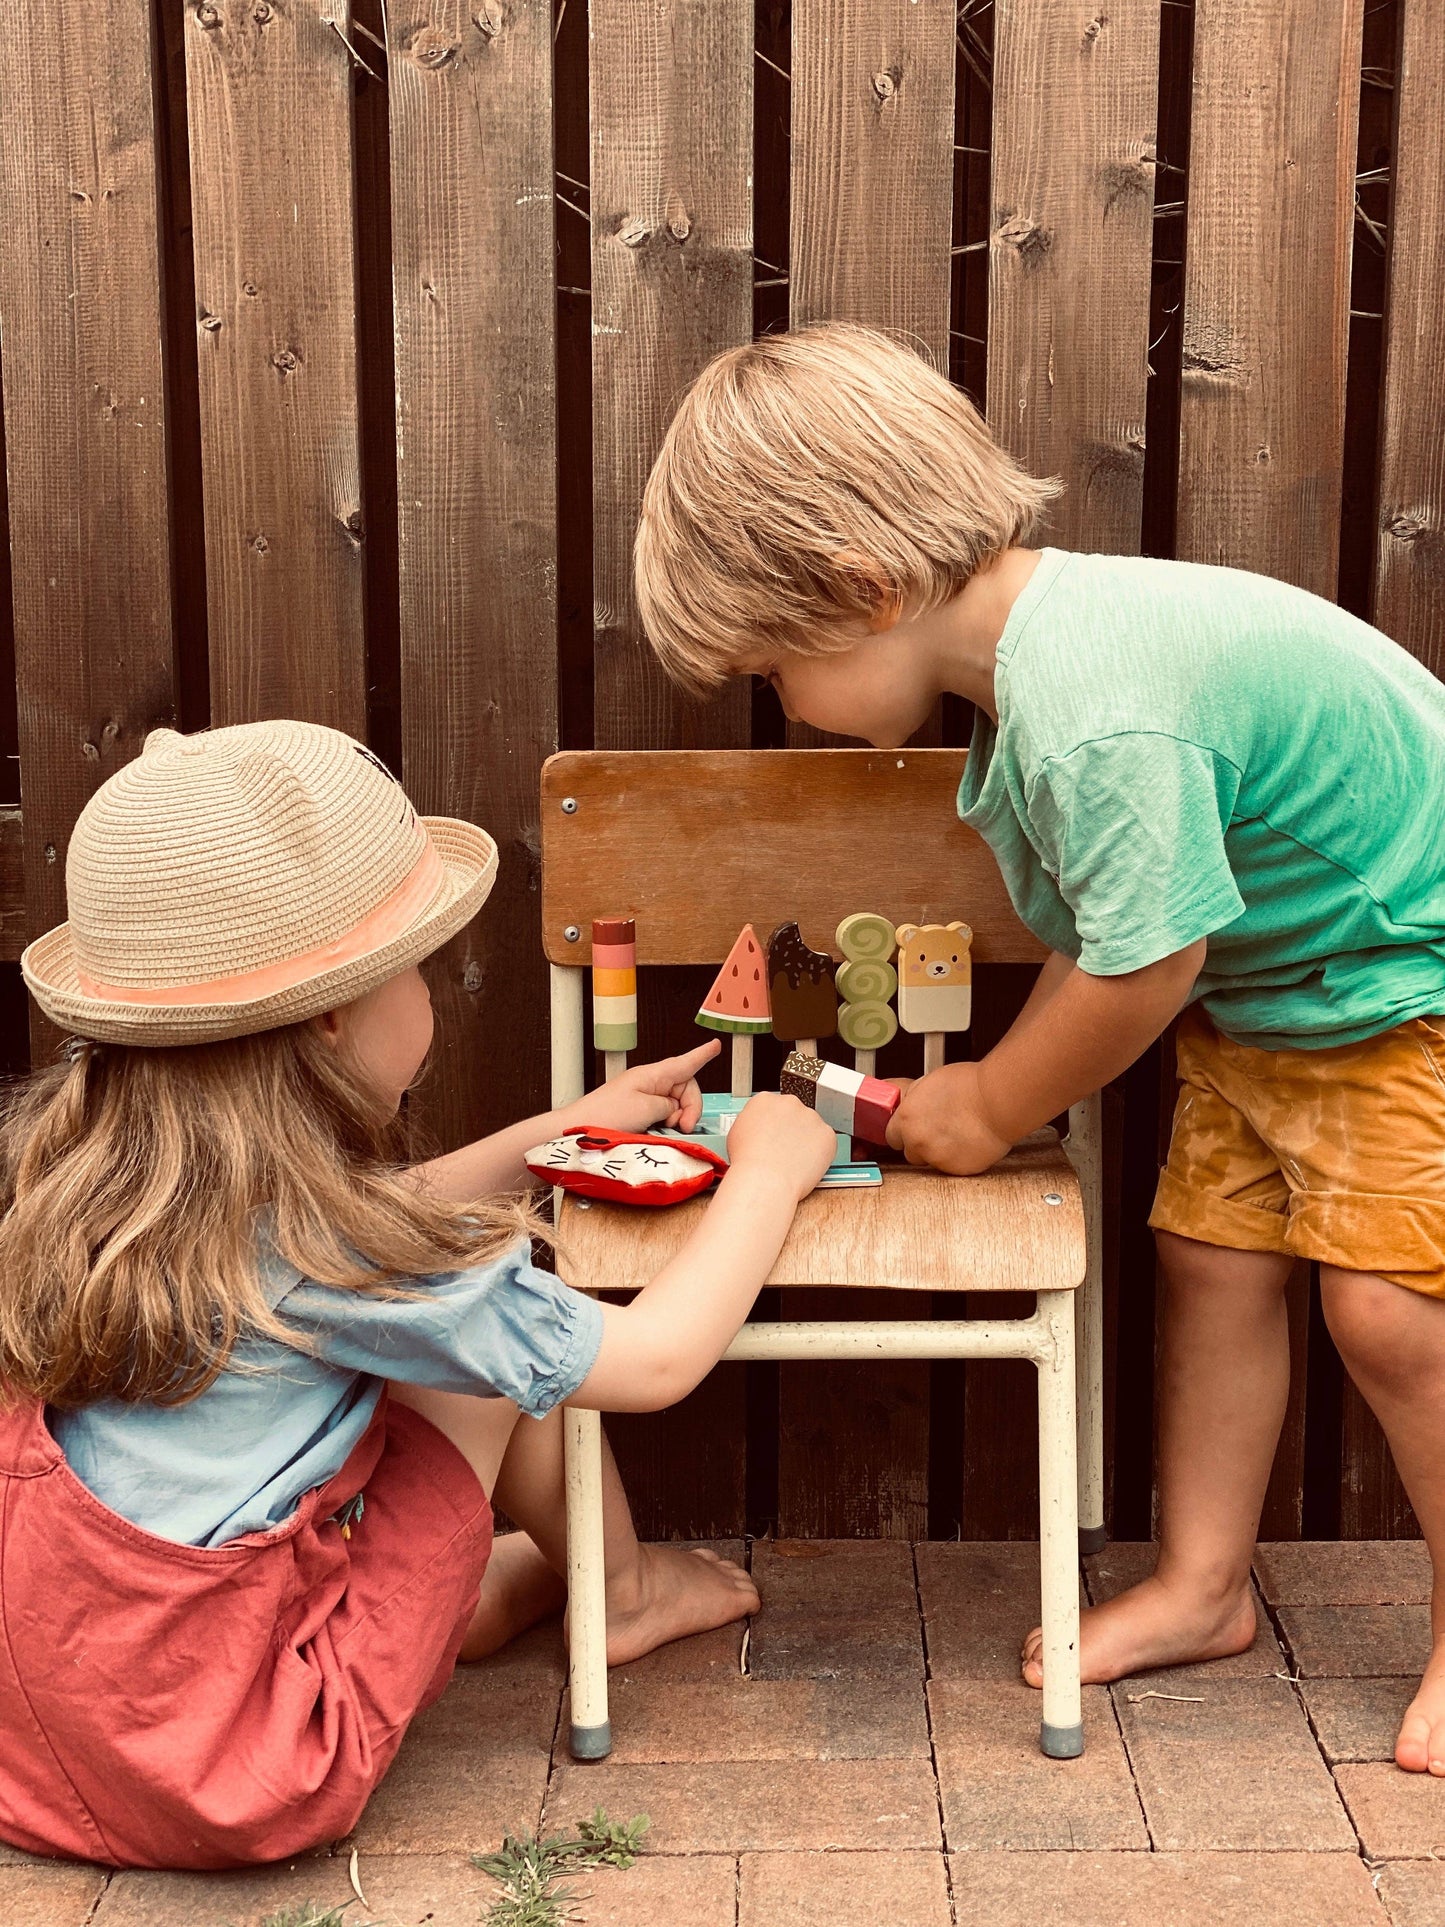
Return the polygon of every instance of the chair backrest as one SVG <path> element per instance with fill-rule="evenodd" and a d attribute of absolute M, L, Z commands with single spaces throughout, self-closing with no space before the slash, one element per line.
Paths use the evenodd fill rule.
<path fill-rule="evenodd" d="M 796 918 L 809 945 L 829 949 L 839 919 L 854 911 L 877 911 L 900 922 L 964 920 L 973 929 L 973 956 L 977 962 L 1037 962 L 1047 953 L 1016 917 L 988 846 L 957 819 L 955 801 L 967 753 L 961 749 L 563 752 L 549 759 L 542 772 L 542 911 L 545 954 L 557 966 L 590 963 L 590 925 L 596 917 L 631 916 L 636 919 L 638 964 L 721 963 L 746 920 L 764 937 L 782 921 Z"/>

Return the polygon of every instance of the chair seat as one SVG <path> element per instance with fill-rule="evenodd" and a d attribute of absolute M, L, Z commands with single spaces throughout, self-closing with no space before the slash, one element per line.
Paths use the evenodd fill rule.
<path fill-rule="evenodd" d="M 1084 1217 L 1079 1183 L 1055 1132 L 1038 1132 L 987 1173 L 966 1178 L 896 1166 L 885 1167 L 881 1188 L 816 1191 L 805 1199 L 767 1284 L 775 1286 L 961 1291 L 1073 1290 L 1082 1283 L 1087 1265 Z M 558 1275 L 586 1291 L 639 1289 L 683 1246 L 708 1205 L 705 1197 L 664 1209 L 647 1209 L 565 1197 L 559 1224 Z"/>

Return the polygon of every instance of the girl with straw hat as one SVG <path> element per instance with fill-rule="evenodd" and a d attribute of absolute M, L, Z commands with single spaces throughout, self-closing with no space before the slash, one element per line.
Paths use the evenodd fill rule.
<path fill-rule="evenodd" d="M 282 720 L 186 736 L 159 730 L 81 813 L 67 858 L 69 921 L 29 946 L 22 967 L 36 1002 L 78 1041 L 12 1098 L 0 1130 L 6 1213 L 0 1223 L 0 1733 L 0 1836 L 19 1848 L 130 1866 L 217 1867 L 295 1855 L 350 1830 L 415 1713 L 440 1692 L 457 1658 L 477 1658 L 561 1603 L 564 1533 L 560 1406 L 652 1410 L 683 1396 L 721 1356 L 773 1264 L 797 1204 L 828 1165 L 833 1134 L 793 1099 L 756 1097 L 731 1135 L 731 1167 L 691 1244 L 630 1306 L 597 1305 L 531 1264 L 522 1151 L 582 1119 L 554 1112 L 409 1170 L 402 1164 L 396 1115 L 433 1039 L 430 1002 L 417 966 L 481 908 L 498 867 L 495 844 L 472 824 L 419 817 L 382 764 L 338 731 Z M 605 1468 L 610 1659 L 621 1661 L 756 1608 L 748 1576 L 713 1555 L 639 1546 L 611 1460 Z M 633 1131 L 696 1119 L 708 1046 L 630 1070 L 586 1099 L 586 1123 Z M 523 1529 L 492 1543 L 493 1498 Z"/>

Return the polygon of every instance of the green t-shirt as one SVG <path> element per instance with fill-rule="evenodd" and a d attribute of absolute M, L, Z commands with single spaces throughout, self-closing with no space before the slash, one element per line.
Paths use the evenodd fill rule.
<path fill-rule="evenodd" d="M 1018 915 L 1040 939 L 1096 976 L 1130 972 L 1207 937 L 1207 955 L 1194 995 L 1226 1034 L 1261 1047 L 1323 1047 L 1361 1040 L 1420 1014 L 1445 1012 L 1445 687 L 1401 648 L 1358 619 L 1300 589 L 1250 573 L 1179 562 L 1046 551 L 1009 614 L 996 654 L 997 725 L 979 711 L 957 808 L 994 850 Z"/>

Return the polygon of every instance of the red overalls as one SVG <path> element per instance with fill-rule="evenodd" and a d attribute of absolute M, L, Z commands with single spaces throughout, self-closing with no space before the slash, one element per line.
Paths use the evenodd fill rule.
<path fill-rule="evenodd" d="M 346 1834 L 389 1765 L 412 1717 L 438 1695 L 450 1676 L 490 1552 L 493 1519 L 487 1499 L 465 1459 L 426 1419 L 382 1398 L 371 1424 L 341 1471 L 280 1526 L 208 1550 L 159 1539 L 108 1510 L 73 1476 L 34 1402 L 0 1407 L 0 1838 L 25 1849 L 130 1867 L 216 1868 L 286 1857 Z M 347 1539 L 332 1516 L 363 1490 L 364 1505 Z"/>

